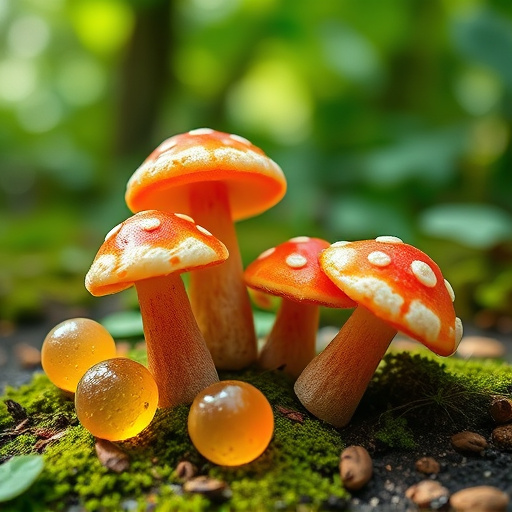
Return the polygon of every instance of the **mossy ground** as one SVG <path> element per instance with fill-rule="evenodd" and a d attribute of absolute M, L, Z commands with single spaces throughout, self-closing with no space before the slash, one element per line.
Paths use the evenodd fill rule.
<path fill-rule="evenodd" d="M 191 444 L 186 430 L 188 406 L 158 412 L 151 426 L 135 439 L 118 444 L 130 456 L 130 468 L 119 475 L 102 466 L 95 453 L 93 437 L 78 424 L 72 401 L 53 386 L 44 375 L 37 375 L 30 384 L 18 389 L 9 389 L 0 406 L 0 432 L 15 427 L 16 423 L 3 404 L 6 399 L 14 400 L 26 409 L 32 426 L 50 431 L 65 430 L 65 435 L 44 447 L 45 469 L 33 486 L 22 496 L 2 505 L 2 511 L 60 511 L 78 503 L 88 510 L 116 511 L 125 510 L 189 511 L 215 510 L 226 511 L 295 510 L 298 503 L 307 501 L 309 510 L 320 510 L 330 501 L 347 497 L 338 477 L 339 454 L 346 444 L 356 442 L 368 447 L 401 450 L 412 449 L 420 437 L 439 435 L 448 436 L 459 429 L 478 428 L 490 422 L 486 409 L 493 394 L 512 395 L 512 368 L 506 363 L 461 361 L 453 358 L 444 360 L 418 355 L 400 353 L 388 355 L 376 374 L 350 426 L 338 430 L 310 416 L 295 398 L 291 382 L 279 372 L 260 372 L 253 369 L 240 373 L 224 373 L 221 377 L 247 381 L 262 390 L 274 407 L 275 433 L 270 446 L 257 461 L 237 468 L 220 467 L 206 461 Z M 217 504 L 201 495 L 183 494 L 174 468 L 181 460 L 189 460 L 199 468 L 199 473 L 227 481 L 232 491 L 232 498 Z M 33 452 L 37 439 L 34 428 L 21 435 L 0 438 L 0 462 L 13 455 Z M 300 413 L 298 418 L 286 414 L 286 409 Z"/>

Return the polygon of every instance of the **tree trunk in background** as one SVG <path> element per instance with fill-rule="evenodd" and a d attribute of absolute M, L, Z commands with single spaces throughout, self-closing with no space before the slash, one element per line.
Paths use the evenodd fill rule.
<path fill-rule="evenodd" d="M 115 154 L 123 157 L 148 155 L 154 144 L 153 136 L 159 109 L 169 88 L 169 71 L 170 56 L 174 46 L 171 22 L 171 14 L 174 2 L 166 0 L 152 2 L 137 9 L 134 29 L 131 39 L 127 44 L 124 60 L 121 65 L 117 87 L 118 97 L 118 113 L 115 143 Z"/>

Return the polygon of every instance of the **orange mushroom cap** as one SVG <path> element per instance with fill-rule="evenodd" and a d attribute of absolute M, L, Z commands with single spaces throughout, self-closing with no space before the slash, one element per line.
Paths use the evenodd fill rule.
<path fill-rule="evenodd" d="M 189 212 L 188 196 L 184 188 L 193 183 L 209 181 L 223 182 L 227 185 L 233 221 L 256 215 L 268 209 L 281 200 L 286 191 L 286 181 L 281 168 L 260 149 L 244 138 L 240 136 L 202 128 L 168 138 L 157 147 L 134 173 L 128 182 L 125 198 L 128 207 L 134 212 L 152 208 L 168 210 L 170 204 L 175 211 Z"/>
<path fill-rule="evenodd" d="M 280 296 L 294 301 L 339 308 L 349 308 L 357 306 L 352 300 L 329 280 L 321 270 L 318 261 L 319 252 L 329 247 L 329 242 L 318 238 L 312 238 L 305 236 L 299 236 L 291 239 L 277 246 L 265 251 L 254 261 L 247 268 L 244 275 L 248 286 L 270 294 Z"/>
<path fill-rule="evenodd" d="M 224 245 L 203 227 L 196 224 L 189 216 L 177 213 L 171 214 L 154 210 L 147 210 L 134 215 L 114 228 L 108 233 L 93 262 L 85 280 L 85 286 L 92 295 L 99 296 L 116 293 L 130 287 L 137 281 L 144 279 L 202 268 L 224 261 L 228 256 L 228 252 Z"/>
<path fill-rule="evenodd" d="M 337 242 L 322 252 L 319 259 L 321 268 L 334 283 L 352 299 L 398 330 L 419 341 L 435 353 L 444 356 L 450 355 L 455 351 L 462 336 L 462 322 L 456 317 L 453 305 L 454 295 L 452 287 L 444 278 L 437 264 L 423 252 L 395 237 L 378 237 L 377 239 L 353 242 Z"/>

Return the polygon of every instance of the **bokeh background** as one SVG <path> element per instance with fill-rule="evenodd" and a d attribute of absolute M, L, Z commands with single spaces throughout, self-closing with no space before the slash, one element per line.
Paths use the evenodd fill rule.
<path fill-rule="evenodd" d="M 95 307 L 102 300 L 89 297 L 82 280 L 107 230 L 130 215 L 123 201 L 126 181 L 152 149 L 170 135 L 206 126 L 249 138 L 282 166 L 290 187 L 284 200 L 265 214 L 239 223 L 238 230 L 245 265 L 267 248 L 295 235 L 313 235 L 336 241 L 395 235 L 431 254 L 457 291 L 456 311 L 466 321 L 508 332 L 512 332 L 512 2 L 508 0 L 84 0 L 1 0 L 0 5 L 0 319 L 20 322 L 44 317 L 53 308 Z M 118 306 L 131 306 L 129 293 Z"/>

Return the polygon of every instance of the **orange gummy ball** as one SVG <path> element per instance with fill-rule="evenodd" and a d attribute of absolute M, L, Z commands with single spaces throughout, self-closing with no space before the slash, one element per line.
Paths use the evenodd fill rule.
<path fill-rule="evenodd" d="M 210 461 L 220 465 L 234 466 L 251 462 L 262 454 L 272 438 L 274 426 L 274 419 L 271 407 L 265 396 L 256 388 L 248 383 L 232 380 L 227 380 L 213 384 L 199 393 L 192 403 L 188 418 L 188 429 L 191 440 L 198 451 Z"/>
<path fill-rule="evenodd" d="M 43 369 L 51 382 L 61 389 L 66 391 L 75 392 L 78 383 L 88 368 L 99 362 L 116 356 L 116 348 L 114 340 L 108 331 L 99 323 L 87 318 L 74 318 L 62 322 L 54 327 L 47 335 L 43 343 L 41 355 L 41 361 Z"/>
<path fill-rule="evenodd" d="M 75 409 L 80 422 L 93 436 L 112 441 L 118 441 L 134 437 L 149 425 L 155 414 L 158 403 L 158 390 L 154 379 L 146 367 L 132 360 L 124 358 L 114 358 L 99 363 L 88 369 L 78 384 L 75 396 Z"/>

